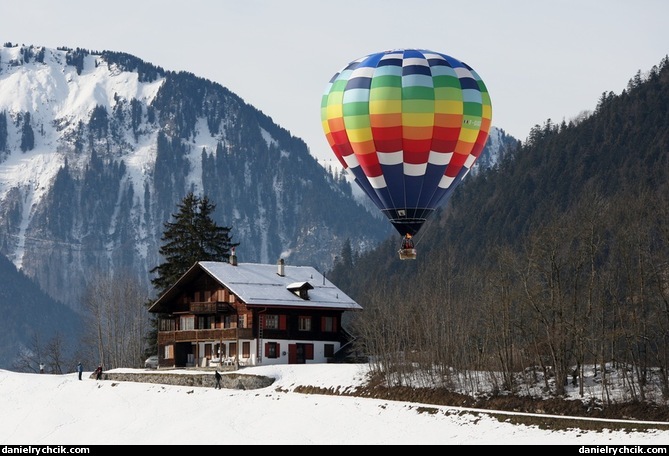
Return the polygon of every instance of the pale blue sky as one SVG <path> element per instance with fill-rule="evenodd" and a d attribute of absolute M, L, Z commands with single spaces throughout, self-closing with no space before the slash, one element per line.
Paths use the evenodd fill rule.
<path fill-rule="evenodd" d="M 493 125 L 524 141 L 532 127 L 550 118 L 554 123 L 569 120 L 585 110 L 593 110 L 602 92 L 620 93 L 637 71 L 647 72 L 669 53 L 669 3 L 664 0 L 638 0 L 634 2 L 618 0 L 515 1 L 385 0 L 340 0 L 333 2 L 306 0 L 195 0 L 183 1 L 161 0 L 65 0 L 61 2 L 46 0 L 0 1 L 0 38 L 3 42 L 52 47 L 84 48 L 93 51 L 107 50 L 128 53 L 167 70 L 189 72 L 225 86 L 307 143 L 314 156 L 332 157 L 320 124 L 320 98 L 331 76 L 350 61 L 370 53 L 397 48 L 424 48 L 448 54 L 472 66 L 485 81 L 493 101 Z"/>

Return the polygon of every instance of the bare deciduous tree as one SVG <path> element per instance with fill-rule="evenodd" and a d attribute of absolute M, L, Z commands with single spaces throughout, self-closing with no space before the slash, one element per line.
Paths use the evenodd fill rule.
<path fill-rule="evenodd" d="M 146 340 L 146 335 L 150 329 L 149 316 L 144 304 L 147 299 L 146 292 L 138 281 L 123 275 L 116 278 L 97 274 L 85 291 L 83 302 L 87 313 L 87 326 L 85 332 L 85 341 L 88 346 L 91 357 L 106 369 L 121 367 L 140 367 L 144 357 Z"/>

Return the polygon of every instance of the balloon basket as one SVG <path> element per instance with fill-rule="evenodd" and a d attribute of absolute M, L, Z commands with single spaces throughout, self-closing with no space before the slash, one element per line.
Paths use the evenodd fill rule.
<path fill-rule="evenodd" d="M 399 256 L 401 260 L 411 260 L 416 259 L 416 249 L 400 249 L 399 252 Z"/>

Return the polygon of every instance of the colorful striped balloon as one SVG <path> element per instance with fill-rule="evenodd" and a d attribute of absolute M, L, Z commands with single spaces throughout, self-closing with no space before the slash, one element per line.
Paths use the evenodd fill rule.
<path fill-rule="evenodd" d="M 491 100 L 485 85 L 476 72 L 466 64 L 445 54 L 421 49 L 400 49 L 371 54 L 353 61 L 332 77 L 322 97 L 321 110 L 322 125 L 329 144 L 345 169 L 352 173 L 357 183 L 389 219 L 400 234 L 415 234 L 433 211 L 447 200 L 482 152 L 490 131 L 492 114 Z"/>

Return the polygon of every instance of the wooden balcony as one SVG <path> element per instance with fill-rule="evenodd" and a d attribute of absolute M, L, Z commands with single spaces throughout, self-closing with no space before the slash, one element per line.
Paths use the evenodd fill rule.
<path fill-rule="evenodd" d="M 162 345 L 167 344 L 181 342 L 194 342 L 217 341 L 234 341 L 238 339 L 251 339 L 253 335 L 251 328 L 225 328 L 223 329 L 208 329 L 192 330 L 170 331 L 159 331 L 158 336 L 158 343 Z"/>

